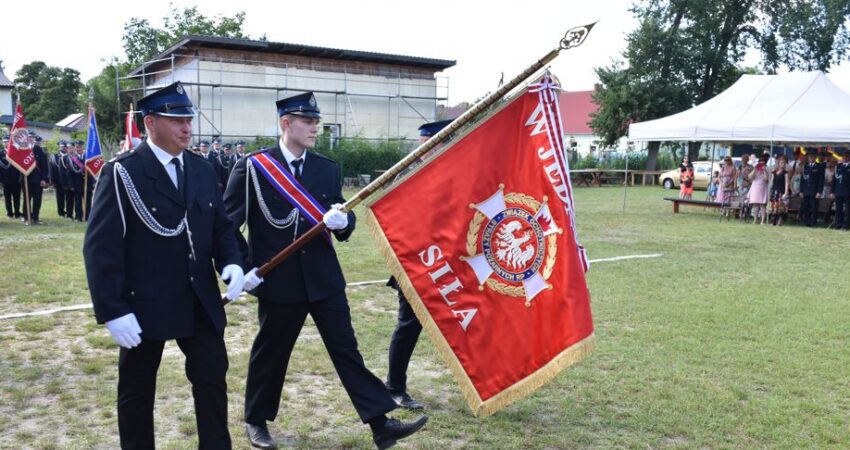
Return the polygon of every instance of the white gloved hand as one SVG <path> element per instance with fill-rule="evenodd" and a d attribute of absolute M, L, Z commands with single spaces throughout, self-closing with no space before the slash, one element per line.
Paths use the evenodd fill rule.
<path fill-rule="evenodd" d="M 120 317 L 106 322 L 105 325 L 109 331 L 116 343 L 122 347 L 129 349 L 135 347 L 140 344 L 141 340 L 140 334 L 142 330 L 141 329 L 134 314 L 130 313 Z"/>
<path fill-rule="evenodd" d="M 224 267 L 221 273 L 221 279 L 228 283 L 226 297 L 232 301 L 237 300 L 243 289 L 244 279 L 244 273 L 240 266 L 235 264 L 231 264 Z"/>
<path fill-rule="evenodd" d="M 323 217 L 323 221 L 329 230 L 338 230 L 345 229 L 348 225 L 348 218 L 347 214 L 341 211 L 343 204 L 334 204 L 329 211 L 326 212 Z"/>
<path fill-rule="evenodd" d="M 256 276 L 257 268 L 253 268 L 245 275 L 245 279 L 243 287 L 244 291 L 249 291 L 254 289 L 265 280 L 261 277 Z"/>

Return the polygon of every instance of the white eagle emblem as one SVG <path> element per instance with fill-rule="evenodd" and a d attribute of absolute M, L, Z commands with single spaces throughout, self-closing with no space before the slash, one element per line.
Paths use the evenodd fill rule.
<path fill-rule="evenodd" d="M 527 265 L 530 260 L 535 256 L 535 248 L 531 243 L 523 247 L 532 237 L 532 231 L 526 230 L 517 237 L 514 233 L 522 229 L 522 225 L 516 221 L 510 222 L 497 232 L 496 251 L 496 257 L 512 269 L 518 269 Z"/>

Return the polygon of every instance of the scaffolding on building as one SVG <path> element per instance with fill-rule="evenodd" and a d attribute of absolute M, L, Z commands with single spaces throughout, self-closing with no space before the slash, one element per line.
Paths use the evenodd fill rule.
<path fill-rule="evenodd" d="M 334 96 L 333 112 L 322 112 L 337 119 L 342 118 L 341 128 L 335 138 L 359 136 L 362 130 L 351 98 L 383 98 L 387 99 L 386 116 L 386 134 L 381 139 L 412 138 L 401 135 L 402 120 L 415 120 L 421 122 L 436 120 L 438 103 L 447 101 L 449 91 L 448 76 L 427 77 L 421 72 L 392 71 L 372 69 L 366 70 L 342 66 L 323 65 L 317 62 L 304 65 L 238 58 L 212 58 L 203 56 L 172 53 L 169 57 L 146 62 L 136 74 L 116 78 L 118 110 L 126 114 L 129 105 L 121 105 L 121 93 L 128 94 L 135 100 L 147 95 L 151 90 L 178 81 L 198 94 L 192 98 L 198 117 L 193 125 L 196 129 L 195 140 L 217 137 L 228 139 L 247 139 L 261 137 L 276 138 L 278 135 L 240 134 L 228 133 L 225 129 L 223 107 L 226 91 L 241 89 L 275 92 L 275 98 L 307 91 Z M 422 81 L 434 81 L 433 95 L 420 96 L 403 93 L 408 88 L 423 88 Z M 247 80 L 259 75 L 275 81 L 271 83 L 225 82 L 225 78 Z M 369 84 L 382 85 L 384 92 L 369 92 L 361 87 Z M 351 76 L 381 76 L 381 81 L 352 80 Z M 339 89 L 324 89 L 308 87 L 342 83 Z M 412 103 L 428 101 L 430 111 L 424 111 Z M 122 90 L 120 81 L 131 81 L 135 87 Z M 194 80 L 188 78 L 185 68 L 194 66 Z M 324 73 L 314 76 L 295 72 L 304 70 Z M 246 70 L 234 70 L 231 65 L 245 66 Z M 201 95 L 202 88 L 210 92 L 209 96 Z M 159 66 L 166 68 L 150 71 L 146 69 Z M 338 111 L 340 103 L 344 104 L 342 115 Z M 353 88 L 349 84 L 357 84 L 361 89 Z M 390 135 L 393 122 L 395 136 Z"/>

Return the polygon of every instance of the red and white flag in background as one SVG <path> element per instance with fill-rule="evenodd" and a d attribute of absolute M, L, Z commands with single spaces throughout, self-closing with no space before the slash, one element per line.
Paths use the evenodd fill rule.
<path fill-rule="evenodd" d="M 132 150 L 141 143 L 141 135 L 135 123 L 135 112 L 131 105 L 131 109 L 127 114 L 125 122 L 125 139 L 122 145 L 121 151 L 123 152 Z"/>
<path fill-rule="evenodd" d="M 36 161 L 29 141 L 29 137 L 21 103 L 18 101 L 16 106 L 13 124 L 7 148 L 7 160 L 18 170 L 26 176 L 30 174 L 36 167 Z"/>
<path fill-rule="evenodd" d="M 556 85 L 548 74 L 541 80 L 527 87 L 474 128 L 435 152 L 434 157 L 379 194 L 369 205 L 367 216 L 393 273 L 433 343 L 450 368 L 474 414 L 486 416 L 533 392 L 565 368 L 583 359 L 595 346 L 589 294 L 585 278 L 588 260 L 576 234 L 575 213 Z"/>

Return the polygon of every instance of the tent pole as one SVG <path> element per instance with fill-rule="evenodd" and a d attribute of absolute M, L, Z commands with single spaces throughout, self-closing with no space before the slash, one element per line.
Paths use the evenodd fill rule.
<path fill-rule="evenodd" d="M 715 152 L 716 142 L 712 142 L 711 165 L 710 163 L 709 172 L 709 184 L 707 187 L 707 193 L 710 188 L 711 184 L 713 180 L 713 172 L 714 174 L 713 166 L 715 159 Z M 719 190 L 719 185 L 718 188 Z"/>

